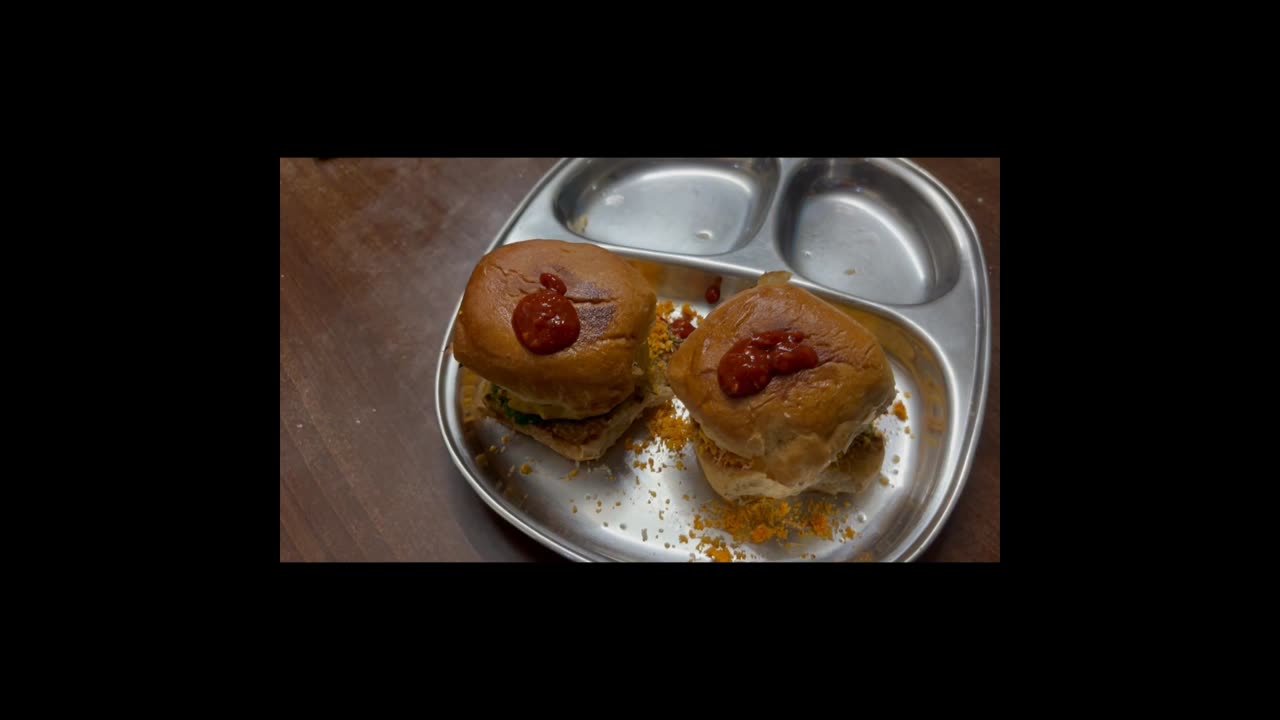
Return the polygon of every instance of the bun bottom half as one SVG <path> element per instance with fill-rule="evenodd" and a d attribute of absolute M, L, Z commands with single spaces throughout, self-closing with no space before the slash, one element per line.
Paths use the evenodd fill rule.
<path fill-rule="evenodd" d="M 645 410 L 671 399 L 670 389 L 663 387 L 656 391 L 641 389 L 605 414 L 580 420 L 545 420 L 539 424 L 518 424 L 505 414 L 489 395 L 491 383 L 482 380 L 477 387 L 475 401 L 478 410 L 507 427 L 530 437 L 570 460 L 587 461 L 598 459 L 603 456 Z"/>
<path fill-rule="evenodd" d="M 849 448 L 821 471 L 813 484 L 806 486 L 790 486 L 774 480 L 762 470 L 754 469 L 744 459 L 710 447 L 710 440 L 705 438 L 696 443 L 696 452 L 704 476 L 715 491 L 726 499 L 733 500 L 749 497 L 762 497 L 776 499 L 792 497 L 806 491 L 816 491 L 834 495 L 844 493 L 857 494 L 879 475 L 885 458 L 885 445 L 883 437 L 877 434 L 863 433 L 854 439 Z"/>

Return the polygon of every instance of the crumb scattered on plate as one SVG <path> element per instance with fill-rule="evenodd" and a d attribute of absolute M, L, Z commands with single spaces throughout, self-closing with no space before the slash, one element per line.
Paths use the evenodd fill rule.
<path fill-rule="evenodd" d="M 894 414 L 899 420 L 906 421 L 908 418 L 907 411 L 904 404 L 900 401 L 894 405 L 893 410 Z"/>

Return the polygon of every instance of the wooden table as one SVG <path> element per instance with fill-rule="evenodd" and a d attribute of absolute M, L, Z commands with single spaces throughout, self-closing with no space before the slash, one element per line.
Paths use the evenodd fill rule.
<path fill-rule="evenodd" d="M 434 407 L 434 380 L 439 348 L 451 312 L 474 265 L 513 210 L 556 159 L 337 159 L 321 162 L 308 158 L 280 160 L 280 561 L 560 561 L 557 556 L 503 521 L 478 498 L 452 463 L 443 444 Z M 999 393 L 999 244 L 1000 160 L 920 159 L 920 164 L 953 190 L 978 227 L 988 265 L 993 315 L 992 369 L 987 413 L 971 477 L 947 525 L 923 558 L 932 561 L 996 561 L 1000 560 Z"/>

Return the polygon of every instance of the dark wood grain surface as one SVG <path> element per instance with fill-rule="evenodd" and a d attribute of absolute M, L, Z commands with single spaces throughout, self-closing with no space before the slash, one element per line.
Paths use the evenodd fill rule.
<path fill-rule="evenodd" d="M 561 561 L 558 557 L 503 521 L 477 497 L 449 459 L 438 426 L 434 404 L 434 375 L 443 334 L 472 268 L 519 202 L 557 159 L 335 159 L 322 162 L 307 158 L 280 160 L 280 561 Z M 992 367 L 986 418 L 971 475 L 950 519 L 923 559 L 931 561 L 1000 561 L 999 359 L 1000 331 L 999 235 L 1000 167 L 999 159 L 917 159 L 955 194 L 978 227 L 985 253 L 993 307 Z"/>

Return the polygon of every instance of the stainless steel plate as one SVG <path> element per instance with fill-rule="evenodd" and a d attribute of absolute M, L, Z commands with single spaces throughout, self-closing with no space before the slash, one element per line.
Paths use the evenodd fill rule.
<path fill-rule="evenodd" d="M 656 287 L 659 299 L 691 304 L 703 316 L 712 310 L 702 295 L 713 278 L 723 276 L 722 302 L 771 270 L 790 270 L 795 283 L 841 306 L 876 334 L 889 355 L 908 421 L 886 416 L 877 423 L 888 439 L 883 483 L 874 483 L 852 499 L 847 520 L 857 534 L 853 540 L 808 538 L 787 549 L 776 543 L 744 546 L 751 560 L 853 560 L 908 561 L 920 556 L 945 521 L 965 483 L 981 427 L 989 377 L 990 303 L 981 250 L 973 224 L 947 189 L 915 164 L 901 159 L 760 159 L 677 160 L 585 159 L 561 161 L 533 188 L 490 247 L 540 238 L 593 243 L 633 260 Z M 486 419 L 464 424 L 461 388 L 463 373 L 451 354 L 452 322 L 443 341 L 437 377 L 437 412 L 447 447 L 464 477 L 496 512 L 539 542 L 574 560 L 688 561 L 708 559 L 677 539 L 691 528 L 701 505 L 717 497 L 704 480 L 691 447 L 685 450 L 682 469 L 660 451 L 636 458 L 626 445 L 647 435 L 643 420 L 602 459 L 579 467 L 526 437 Z"/>

